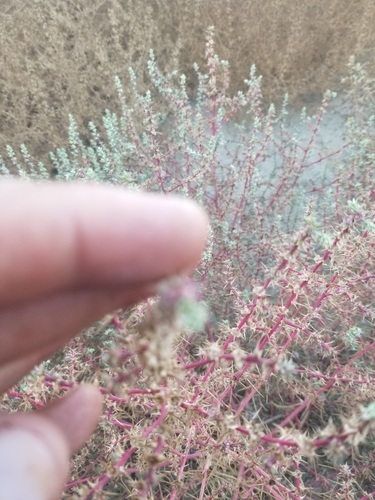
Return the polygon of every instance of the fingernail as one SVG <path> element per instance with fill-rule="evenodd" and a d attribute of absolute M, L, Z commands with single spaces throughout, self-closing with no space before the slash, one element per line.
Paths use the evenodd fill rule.
<path fill-rule="evenodd" d="M 8 428 L 0 431 L 0 500 L 50 500 L 56 493 L 56 462 L 50 450 L 40 437 L 27 430 L 16 428 Z"/>

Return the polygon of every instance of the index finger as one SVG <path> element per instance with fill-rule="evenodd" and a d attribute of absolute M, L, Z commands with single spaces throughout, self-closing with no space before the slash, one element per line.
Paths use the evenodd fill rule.
<path fill-rule="evenodd" d="M 27 183 L 13 180 L 0 182 L 0 306 L 30 299 L 62 290 L 90 286 L 124 285 L 129 286 L 158 280 L 187 268 L 193 269 L 200 257 L 206 242 L 207 218 L 203 210 L 195 203 L 184 199 L 147 193 L 131 192 L 120 188 L 96 185 L 67 183 Z"/>

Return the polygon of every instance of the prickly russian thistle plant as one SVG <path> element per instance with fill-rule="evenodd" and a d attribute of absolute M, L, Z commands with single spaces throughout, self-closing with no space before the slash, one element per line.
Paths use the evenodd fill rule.
<path fill-rule="evenodd" d="M 320 127 L 334 94 L 327 92 L 315 116 L 308 118 L 303 110 L 298 126 L 289 125 L 287 97 L 278 113 L 274 106 L 263 110 L 260 78 L 252 67 L 244 92 L 229 97 L 229 65 L 214 53 L 212 28 L 206 44 L 207 73 L 195 66 L 198 89 L 194 103 L 188 99 L 185 78 L 176 72 L 163 76 L 151 52 L 148 70 L 153 89 L 142 95 L 137 89 L 136 75 L 130 71 L 134 102 L 126 102 L 119 79 L 115 79 L 122 113 L 104 113 L 102 132 L 90 123 L 91 144 L 84 144 L 70 116 L 69 147 L 50 154 L 59 180 L 107 182 L 131 188 L 178 194 L 198 200 L 209 212 L 211 224 L 207 248 L 192 280 L 185 282 L 177 278 L 162 284 L 158 296 L 127 310 L 115 312 L 71 342 L 64 350 L 43 364 L 1 400 L 3 407 L 17 409 L 35 407 L 84 379 L 98 384 L 106 398 L 105 412 L 96 434 L 84 449 L 76 455 L 64 498 L 169 498 L 173 500 L 213 498 L 233 499 L 368 498 L 374 491 L 373 460 L 375 451 L 373 438 L 375 389 L 374 360 L 375 275 L 374 176 L 373 85 L 362 68 L 352 63 L 349 69 L 349 96 L 355 104 L 344 145 L 338 150 L 322 153 L 315 146 Z M 23 177 L 48 178 L 47 168 L 36 164 L 22 145 L 23 161 L 8 147 L 8 161 Z M 155 107 L 154 94 L 164 101 L 164 107 Z M 1 159 L 1 171 L 9 176 L 8 165 Z"/>

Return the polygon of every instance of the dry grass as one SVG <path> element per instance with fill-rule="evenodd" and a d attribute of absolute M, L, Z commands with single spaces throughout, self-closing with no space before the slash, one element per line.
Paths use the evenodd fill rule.
<path fill-rule="evenodd" d="M 287 91 L 294 100 L 318 97 L 328 87 L 337 87 L 351 53 L 371 60 L 374 52 L 375 33 L 373 29 L 375 18 L 375 8 L 372 0 L 276 0 L 266 2 L 262 0 L 153 0 L 146 2 L 115 0 L 57 0 L 51 3 L 44 0 L 0 0 L 0 41 L 1 45 L 0 98 L 0 152 L 8 144 L 16 146 L 24 142 L 37 160 L 46 160 L 48 151 L 66 142 L 67 113 L 73 113 L 81 127 L 91 119 L 98 122 L 105 108 L 115 110 L 118 103 L 112 78 L 117 73 L 126 85 L 128 66 L 133 66 L 137 75 L 144 75 L 149 49 L 153 48 L 157 55 L 159 68 L 166 69 L 179 67 L 188 77 L 189 89 L 193 90 L 196 83 L 192 69 L 193 62 L 204 64 L 204 38 L 208 25 L 216 26 L 216 46 L 218 54 L 231 62 L 232 88 L 237 90 L 254 62 L 263 78 L 263 90 L 266 101 L 277 100 Z"/>

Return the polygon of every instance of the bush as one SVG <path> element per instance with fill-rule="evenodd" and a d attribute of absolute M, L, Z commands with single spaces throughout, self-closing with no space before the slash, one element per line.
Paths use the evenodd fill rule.
<path fill-rule="evenodd" d="M 106 138 L 90 123 L 92 135 L 89 145 L 82 140 L 71 116 L 68 147 L 50 154 L 58 180 L 108 182 L 134 189 L 180 194 L 199 201 L 210 214 L 211 228 L 207 249 L 192 280 L 183 282 L 176 277 L 162 284 L 159 295 L 126 311 L 117 311 L 89 329 L 37 369 L 3 398 L 2 407 L 23 410 L 44 403 L 83 379 L 98 384 L 105 395 L 105 414 L 95 434 L 85 448 L 75 455 L 64 498 L 189 498 L 248 498 L 271 499 L 327 498 L 366 499 L 373 494 L 374 420 L 374 291 L 375 267 L 373 97 L 375 86 L 362 65 L 351 62 L 347 79 L 347 98 L 353 102 L 353 113 L 348 122 L 347 142 L 340 150 L 317 155 L 314 146 L 319 127 L 334 95 L 327 91 L 317 114 L 310 118 L 302 111 L 300 128 L 289 127 L 287 97 L 278 114 L 272 105 L 264 112 L 260 80 L 253 66 L 243 91 L 229 97 L 229 66 L 214 53 L 213 30 L 209 30 L 206 48 L 207 74 L 195 66 L 198 90 L 193 104 L 188 97 L 185 77 L 175 72 L 163 76 L 151 52 L 148 68 L 152 91 L 139 92 L 134 72 L 130 72 L 133 89 L 133 106 L 125 98 L 119 78 L 115 80 L 122 111 L 120 117 L 107 110 L 103 119 Z M 37 165 L 22 145 L 21 157 L 8 147 L 8 158 L 23 177 L 48 178 L 50 174 L 42 164 Z M 298 138 L 303 125 L 311 129 L 307 141 Z M 240 113 L 246 113 L 245 123 L 233 122 Z M 2 173 L 9 175 L 8 164 L 1 160 Z M 155 107 L 155 98 L 165 106 Z"/>

